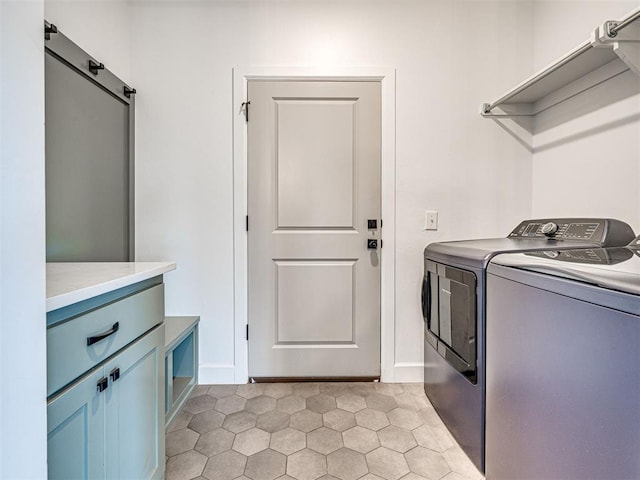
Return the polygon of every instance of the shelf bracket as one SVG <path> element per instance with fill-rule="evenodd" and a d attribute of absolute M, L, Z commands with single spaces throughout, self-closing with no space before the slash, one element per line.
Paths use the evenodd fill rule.
<path fill-rule="evenodd" d="M 620 23 L 616 21 L 607 21 L 602 25 L 593 33 L 591 41 L 592 45 L 596 48 L 612 48 L 613 51 L 635 74 L 640 76 L 640 21 L 636 20 L 635 22 L 628 25 L 623 29 L 615 32 L 615 28 Z"/>
<path fill-rule="evenodd" d="M 486 118 L 506 118 L 527 117 L 531 117 L 535 114 L 531 110 L 531 105 L 527 104 L 511 104 L 504 107 L 499 105 L 492 107 L 492 105 L 488 103 L 482 103 L 479 109 L 479 113 Z M 501 113 L 492 113 L 493 108 L 498 108 Z"/>
<path fill-rule="evenodd" d="M 491 116 L 491 104 L 489 103 L 483 103 L 480 105 L 479 112 L 482 116 Z"/>

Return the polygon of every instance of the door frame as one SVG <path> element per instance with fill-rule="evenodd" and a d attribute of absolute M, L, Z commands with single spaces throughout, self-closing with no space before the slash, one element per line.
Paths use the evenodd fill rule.
<path fill-rule="evenodd" d="M 380 250 L 381 261 L 381 382 L 395 382 L 395 200 L 396 196 L 395 181 L 395 150 L 396 86 L 395 69 L 391 67 L 291 67 L 269 66 L 240 66 L 233 68 L 233 233 L 234 255 L 234 383 L 246 383 L 248 378 L 248 343 L 246 339 L 246 330 L 248 322 L 248 239 L 246 228 L 246 217 L 248 208 L 247 159 L 248 134 L 242 105 L 245 100 L 249 80 L 316 81 L 375 81 L 381 83 L 381 208 L 383 223 L 380 237 L 385 247 Z"/>

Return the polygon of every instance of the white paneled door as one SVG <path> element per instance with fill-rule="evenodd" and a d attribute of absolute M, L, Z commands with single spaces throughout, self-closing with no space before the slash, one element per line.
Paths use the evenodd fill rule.
<path fill-rule="evenodd" d="M 248 215 L 249 377 L 347 377 L 380 375 L 380 269 L 379 258 L 381 222 L 381 84 L 373 81 L 275 81 L 249 80 L 248 85 L 249 114 L 248 125 Z M 369 240 L 377 240 L 377 248 L 368 248 Z"/>

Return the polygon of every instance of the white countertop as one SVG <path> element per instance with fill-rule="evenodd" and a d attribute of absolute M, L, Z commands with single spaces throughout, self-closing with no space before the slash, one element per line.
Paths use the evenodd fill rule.
<path fill-rule="evenodd" d="M 47 312 L 51 311 L 151 278 L 176 269 L 176 264 L 172 262 L 92 262 L 88 263 L 46 263 L 46 278 Z"/>

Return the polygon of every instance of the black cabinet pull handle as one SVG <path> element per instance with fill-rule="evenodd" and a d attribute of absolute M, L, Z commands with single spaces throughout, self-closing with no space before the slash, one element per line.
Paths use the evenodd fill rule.
<path fill-rule="evenodd" d="M 116 322 L 111 329 L 95 336 L 88 337 L 87 340 L 87 346 L 90 346 L 106 338 L 115 333 L 119 330 L 119 322 Z"/>
<path fill-rule="evenodd" d="M 112 382 L 113 382 L 117 381 L 120 377 L 120 372 L 119 368 L 114 368 L 110 373 L 110 377 Z"/>
<path fill-rule="evenodd" d="M 108 388 L 108 380 L 106 377 L 102 377 L 97 383 L 97 390 L 98 392 L 102 392 Z"/>

